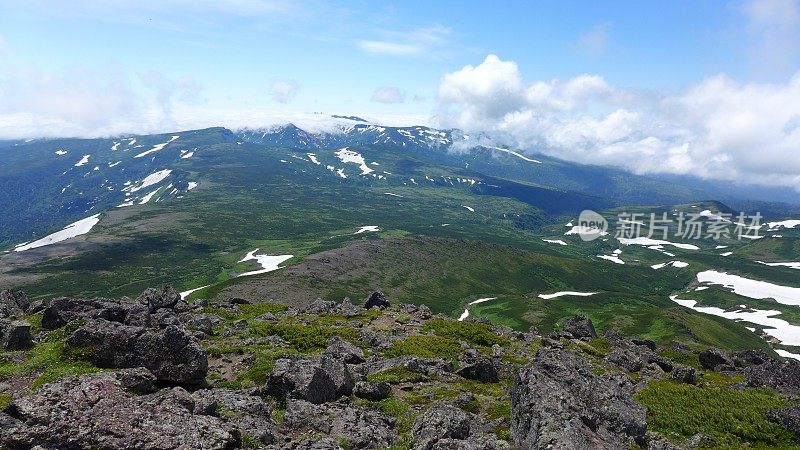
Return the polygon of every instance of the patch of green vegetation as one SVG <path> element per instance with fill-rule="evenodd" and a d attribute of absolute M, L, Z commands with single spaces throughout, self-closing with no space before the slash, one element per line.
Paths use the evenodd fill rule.
<path fill-rule="evenodd" d="M 353 328 L 345 327 L 323 326 L 283 323 L 275 324 L 256 321 L 250 323 L 249 334 L 256 336 L 264 337 L 273 336 L 278 336 L 290 343 L 295 350 L 305 353 L 319 350 L 325 348 L 330 337 L 337 336 L 349 341 L 357 341 L 360 336 L 357 330 Z"/>
<path fill-rule="evenodd" d="M 360 399 L 356 399 L 354 403 L 376 409 L 391 417 L 395 418 L 398 432 L 402 434 L 410 432 L 411 428 L 416 416 L 413 410 L 405 403 L 395 398 L 387 398 L 378 402 Z"/>
<path fill-rule="evenodd" d="M 611 343 L 605 338 L 598 338 L 592 340 L 588 342 L 577 342 L 577 346 L 582 350 L 590 355 L 602 358 L 608 354 L 611 350 Z"/>
<path fill-rule="evenodd" d="M 286 311 L 288 308 L 286 305 L 270 303 L 259 303 L 255 304 L 244 304 L 236 306 L 237 312 L 234 312 L 227 309 L 216 307 L 207 307 L 202 309 L 202 312 L 207 313 L 215 314 L 229 321 L 244 319 L 247 320 L 255 318 L 268 313 L 278 313 Z"/>
<path fill-rule="evenodd" d="M 771 446 L 777 448 L 797 448 L 800 443 L 794 434 L 767 419 L 765 414 L 767 410 L 787 406 L 787 401 L 767 389 L 739 390 L 732 390 L 722 387 L 709 385 L 701 387 L 684 384 L 672 381 L 652 381 L 649 386 L 637 395 L 637 400 L 647 407 L 648 427 L 673 439 L 680 441 L 701 432 L 711 435 L 716 441 L 720 448 L 735 448 Z"/>
<path fill-rule="evenodd" d="M 487 408 L 486 415 L 487 420 L 494 420 L 498 419 L 503 418 L 509 419 L 511 414 L 511 404 L 509 400 L 504 400 L 500 401 L 496 401 Z"/>
<path fill-rule="evenodd" d="M 510 383 L 483 383 L 471 380 L 461 380 L 455 383 L 455 387 L 461 390 L 472 393 L 477 396 L 483 396 L 493 398 L 499 398 L 508 394 Z"/>
<path fill-rule="evenodd" d="M 697 353 L 683 351 L 670 347 L 663 347 L 658 349 L 657 353 L 661 356 L 667 358 L 675 363 L 701 369 L 699 358 Z"/>
<path fill-rule="evenodd" d="M 509 340 L 492 332 L 490 325 L 463 321 L 459 321 L 436 318 L 425 325 L 422 329 L 423 332 L 428 331 L 433 331 L 436 335 L 465 341 L 475 345 L 489 347 L 495 344 L 502 346 L 509 346 Z"/>
<path fill-rule="evenodd" d="M 366 377 L 367 381 L 378 382 L 386 382 L 391 384 L 395 384 L 409 382 L 419 382 L 426 381 L 429 379 L 427 375 L 419 373 L 413 372 L 404 367 L 396 366 L 371 374 Z"/>
<path fill-rule="evenodd" d="M 451 360 L 457 360 L 459 356 L 463 353 L 463 349 L 458 341 L 452 338 L 432 335 L 412 335 L 403 340 L 394 341 L 392 347 L 385 352 L 386 357 L 396 357 L 406 355 L 412 355 L 427 358 L 443 358 Z"/>
<path fill-rule="evenodd" d="M 4 409 L 10 405 L 13 401 L 13 399 L 12 395 L 3 393 L 4 394 L 0 394 L 0 411 Z"/>
<path fill-rule="evenodd" d="M 702 373 L 700 380 L 703 382 L 708 383 L 719 386 L 726 386 L 738 383 L 744 381 L 744 375 L 740 373 L 732 375 L 728 375 L 724 373 L 711 371 L 707 371 Z"/>

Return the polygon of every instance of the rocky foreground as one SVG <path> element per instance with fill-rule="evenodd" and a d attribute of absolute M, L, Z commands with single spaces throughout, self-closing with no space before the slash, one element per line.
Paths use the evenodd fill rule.
<path fill-rule="evenodd" d="M 476 320 L 461 322 L 432 314 L 425 306 L 393 305 L 380 293 L 374 293 L 362 306 L 318 300 L 302 310 L 275 304 L 253 304 L 234 298 L 224 305 L 188 304 L 172 288 L 145 291 L 138 299 L 58 299 L 32 302 L 22 293 L 2 292 L 0 302 L 0 449 L 234 449 L 238 448 L 305 449 L 631 449 L 727 448 L 745 446 L 784 448 L 800 445 L 800 408 L 795 403 L 800 387 L 800 363 L 753 350 L 730 354 L 716 349 L 697 349 L 689 343 L 661 348 L 652 341 L 619 336 L 609 329 L 599 338 L 591 320 L 580 316 L 564 319 L 560 332 L 546 337 Z"/>

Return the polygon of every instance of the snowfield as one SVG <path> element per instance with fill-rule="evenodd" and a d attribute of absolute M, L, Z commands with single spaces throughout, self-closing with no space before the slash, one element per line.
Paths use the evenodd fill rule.
<path fill-rule="evenodd" d="M 756 299 L 762 299 L 771 298 L 782 304 L 789 305 L 800 305 L 800 288 L 779 285 L 763 281 L 750 279 L 736 275 L 710 270 L 697 273 L 697 278 L 700 283 L 706 283 L 716 285 L 721 285 L 732 290 L 736 294 Z"/>
<path fill-rule="evenodd" d="M 667 266 L 670 266 L 678 268 L 684 268 L 688 266 L 688 263 L 675 260 L 677 261 L 671 261 L 664 263 L 654 265 L 650 266 L 654 269 L 660 269 Z"/>
<path fill-rule="evenodd" d="M 255 254 L 260 249 L 255 249 L 247 254 L 245 257 L 238 261 L 240 263 L 252 260 L 255 260 L 263 269 L 247 272 L 237 275 L 239 277 L 261 274 L 266 273 L 280 269 L 280 264 L 293 257 L 293 255 L 277 255 Z"/>
<path fill-rule="evenodd" d="M 467 305 L 469 306 L 489 301 L 494 300 L 498 297 L 490 297 L 488 298 L 481 298 L 477 300 L 471 302 Z M 458 321 L 462 321 L 469 317 L 469 310 L 467 307 L 458 319 Z"/>
<path fill-rule="evenodd" d="M 334 154 L 344 163 L 351 163 L 359 165 L 361 170 L 361 175 L 368 175 L 374 171 L 366 164 L 364 159 L 362 155 L 356 152 L 352 151 L 347 148 L 343 148 L 338 151 Z"/>
<path fill-rule="evenodd" d="M 36 241 L 18 246 L 13 251 L 20 252 L 31 249 L 45 246 L 53 244 L 88 233 L 100 220 L 100 213 L 73 223 L 61 230 Z"/>
<path fill-rule="evenodd" d="M 645 237 L 639 237 L 635 238 L 618 238 L 618 241 L 623 245 L 631 245 L 654 246 L 661 246 L 668 245 L 683 249 L 690 250 L 699 250 L 698 246 L 691 244 L 679 243 L 669 242 L 671 241 L 658 240 Z"/>
<path fill-rule="evenodd" d="M 568 243 L 560 239 L 542 239 L 542 241 L 546 242 L 560 245 L 564 246 L 568 245 Z"/>
<path fill-rule="evenodd" d="M 136 192 L 159 183 L 168 177 L 172 173 L 171 169 L 165 169 L 156 172 L 145 177 L 140 184 L 135 187 L 130 188 L 128 192 Z"/>
<path fill-rule="evenodd" d="M 771 266 L 776 267 L 774 266 L 783 267 L 788 267 L 794 269 L 800 269 L 800 262 L 783 262 L 769 263 L 760 261 L 756 261 L 756 262 L 764 265 Z"/>
<path fill-rule="evenodd" d="M 90 155 L 83 155 L 82 159 L 80 160 L 75 164 L 74 163 L 74 167 L 80 167 L 87 164 L 90 158 Z"/>
<path fill-rule="evenodd" d="M 577 225 L 579 226 L 574 226 L 563 235 L 574 235 L 578 234 L 589 235 L 596 234 L 602 236 L 608 235 L 608 232 L 601 230 L 597 228 L 588 227 Z"/>
<path fill-rule="evenodd" d="M 768 227 L 771 231 L 776 230 L 781 228 L 792 229 L 796 227 L 800 226 L 800 220 L 794 219 L 790 219 L 792 220 L 787 220 L 767 223 Z"/>
<path fill-rule="evenodd" d="M 135 158 L 140 158 L 159 151 L 163 149 L 167 145 L 172 142 L 178 139 L 181 136 L 177 135 L 171 137 L 166 143 L 157 144 L 151 149 L 136 155 Z"/>
<path fill-rule="evenodd" d="M 582 297 L 591 296 L 597 294 L 597 292 L 588 292 L 566 291 L 561 291 L 556 293 L 548 294 L 539 294 L 538 297 L 546 300 L 563 296 L 584 296 Z"/>
<path fill-rule="evenodd" d="M 367 232 L 377 232 L 381 229 L 377 226 L 363 226 L 353 234 L 359 234 Z"/>

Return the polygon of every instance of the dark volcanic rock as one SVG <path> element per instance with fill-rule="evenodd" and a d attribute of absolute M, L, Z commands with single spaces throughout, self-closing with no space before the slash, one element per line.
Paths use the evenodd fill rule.
<path fill-rule="evenodd" d="M 25 321 L 7 321 L 0 318 L 0 348 L 8 350 L 24 350 L 33 346 L 33 338 L 31 332 L 31 325 Z"/>
<path fill-rule="evenodd" d="M 799 436 L 800 436 L 800 407 L 795 406 L 791 407 L 767 411 L 767 416 L 769 420 L 775 422 Z"/>
<path fill-rule="evenodd" d="M 364 309 L 370 309 L 376 307 L 383 309 L 390 307 L 390 303 L 386 297 L 383 293 L 379 291 L 374 291 L 366 301 L 364 305 Z"/>
<path fill-rule="evenodd" d="M 150 288 L 146 290 L 138 297 L 137 301 L 144 305 L 146 305 L 151 313 L 153 313 L 159 309 L 168 308 L 174 308 L 181 299 L 180 294 L 170 286 L 166 286 L 160 291 L 154 288 Z"/>
<path fill-rule="evenodd" d="M 690 384 L 696 384 L 697 380 L 697 371 L 692 367 L 680 365 L 675 366 L 672 372 L 672 378 L 683 383 Z"/>
<path fill-rule="evenodd" d="M 363 350 L 335 335 L 328 340 L 326 353 L 349 364 L 359 364 L 365 362 Z"/>
<path fill-rule="evenodd" d="M 738 352 L 733 355 L 734 364 L 738 367 L 745 367 L 751 365 L 759 365 L 773 359 L 765 351 L 751 349 Z"/>
<path fill-rule="evenodd" d="M 151 316 L 147 307 L 136 301 L 125 298 L 119 300 L 105 299 L 84 299 L 58 298 L 51 301 L 43 310 L 42 325 L 43 329 L 52 330 L 62 327 L 75 319 L 103 319 L 128 325 L 147 327 L 151 325 Z"/>
<path fill-rule="evenodd" d="M 100 367 L 117 368 L 147 367 L 160 381 L 185 384 L 199 384 L 204 382 L 208 369 L 207 355 L 186 330 L 175 326 L 169 326 L 164 329 L 151 329 L 124 325 L 100 319 L 88 322 L 69 336 L 66 342 L 68 348 L 87 350 L 89 359 Z"/>
<path fill-rule="evenodd" d="M 390 397 L 391 393 L 391 384 L 384 382 L 380 382 L 360 381 L 355 384 L 353 391 L 353 395 L 357 397 L 373 401 L 378 401 Z"/>
<path fill-rule="evenodd" d="M 579 315 L 565 319 L 563 323 L 562 330 L 565 333 L 576 339 L 593 339 L 598 337 L 592 322 L 589 318 Z"/>
<path fill-rule="evenodd" d="M 79 378 L 68 376 L 45 386 L 35 394 L 17 399 L 5 413 L 0 413 L 0 442 L 8 448 L 30 448 L 36 445 L 54 449 L 141 449 L 164 450 L 180 448 L 205 449 L 225 449 L 237 447 L 241 439 L 236 432 L 225 428 L 225 424 L 218 418 L 193 414 L 194 402 L 189 393 L 178 387 L 143 396 L 131 395 L 120 380 L 121 373 L 106 373 L 83 376 Z"/>
<path fill-rule="evenodd" d="M 463 363 L 456 374 L 464 378 L 486 383 L 494 383 L 499 381 L 499 377 L 498 370 L 494 363 L 491 359 L 483 357 L 478 357 L 469 362 Z"/>
<path fill-rule="evenodd" d="M 593 375 L 590 365 L 578 355 L 567 351 L 540 349 L 533 362 L 518 373 L 511 392 L 512 411 L 511 426 L 514 443 L 518 448 L 531 449 L 614 449 L 629 448 L 633 440 L 643 446 L 646 430 L 645 409 L 633 399 L 631 382 L 627 376 L 616 373 L 598 377 Z"/>
<path fill-rule="evenodd" d="M 703 368 L 709 370 L 723 370 L 732 369 L 734 365 L 733 361 L 721 350 L 715 348 L 711 348 L 700 353 L 699 356 L 700 363 Z"/>
<path fill-rule="evenodd" d="M 263 393 L 279 398 L 291 398 L 302 399 L 315 404 L 319 404 L 333 401 L 343 396 L 349 396 L 352 392 L 354 382 L 351 374 L 345 363 L 326 354 L 320 360 L 302 359 L 281 359 L 275 362 L 275 366 L 263 389 Z"/>
<path fill-rule="evenodd" d="M 15 318 L 24 315 L 28 310 L 30 306 L 30 301 L 24 292 L 18 292 L 6 290 L 0 292 L 0 319 L 7 318 Z"/>
<path fill-rule="evenodd" d="M 748 366 L 744 369 L 745 377 L 745 384 L 751 387 L 759 387 L 766 386 L 784 395 L 792 397 L 797 397 L 800 392 L 800 361 L 789 359 L 785 361 L 781 361 L 774 359 L 769 359 L 764 364 Z"/>
<path fill-rule="evenodd" d="M 288 400 L 283 425 L 294 431 L 308 429 L 331 437 L 344 438 L 347 442 L 350 449 L 370 449 L 390 447 L 396 436 L 394 419 L 373 410 L 339 402 L 316 405 L 303 400 Z M 298 447 L 302 448 L 318 448 L 316 447 Z"/>
<path fill-rule="evenodd" d="M 221 418 L 228 426 L 234 428 L 243 435 L 248 435 L 256 438 L 263 444 L 272 444 L 275 440 L 275 431 L 276 425 L 271 418 L 271 408 L 263 399 L 254 392 L 225 389 L 206 389 L 196 391 L 191 395 L 195 400 L 194 414 L 210 415 Z"/>
<path fill-rule="evenodd" d="M 412 435 L 415 440 L 415 449 L 426 450 L 432 450 L 438 442 L 444 439 L 452 439 L 463 440 L 469 437 L 470 433 L 470 416 L 462 410 L 451 405 L 444 404 L 431 407 L 417 418 L 412 427 Z"/>

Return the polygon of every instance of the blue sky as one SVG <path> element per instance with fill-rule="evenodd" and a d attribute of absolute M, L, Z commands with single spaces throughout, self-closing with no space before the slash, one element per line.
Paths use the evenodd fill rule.
<path fill-rule="evenodd" d="M 590 162 L 618 164 L 639 172 L 662 171 L 686 173 L 691 164 L 703 163 L 702 176 L 736 177 L 755 164 L 746 152 L 761 138 L 775 162 L 795 143 L 794 129 L 800 121 L 794 108 L 764 98 L 798 100 L 794 81 L 800 65 L 800 6 L 797 0 L 688 1 L 430 2 L 236 0 L 0 1 L 0 137 L 26 137 L 38 135 L 105 135 L 126 132 L 167 131 L 171 128 L 208 125 L 257 126 L 269 115 L 316 112 L 355 114 L 496 132 L 522 148 Z M 634 144 L 643 159 L 658 154 L 674 156 L 668 164 L 630 166 L 623 154 Z M 752 135 L 719 137 L 720 121 L 746 121 Z M 758 105 L 735 117 L 715 116 L 735 105 L 754 103 Z M 778 112 L 766 125 L 752 118 L 777 108 Z M 730 150 L 728 142 L 748 141 L 748 148 Z M 782 185 L 800 182 L 783 172 Z M 457 87 L 448 75 L 463 74 Z M 530 97 L 536 86 L 546 99 Z M 771 169 L 758 176 L 768 180 L 775 172 Z M 488 55 L 496 55 L 498 64 L 489 64 Z M 704 112 L 688 123 L 693 110 Z M 771 122 L 782 126 L 765 131 Z M 486 69 L 470 73 L 469 66 Z"/>

